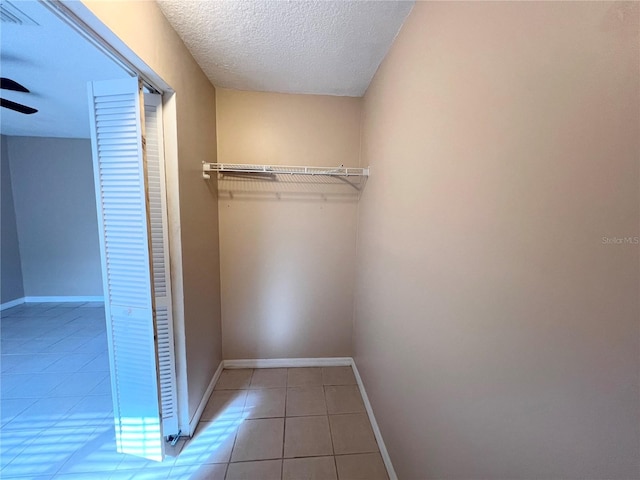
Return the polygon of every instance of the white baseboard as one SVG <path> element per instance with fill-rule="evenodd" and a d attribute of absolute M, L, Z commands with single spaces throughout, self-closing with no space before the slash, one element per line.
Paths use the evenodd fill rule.
<path fill-rule="evenodd" d="M 0 311 L 25 303 L 69 303 L 92 302 L 104 302 L 104 296 L 25 296 L 11 301 L 0 304 Z"/>
<path fill-rule="evenodd" d="M 195 430 L 205 408 L 207 403 L 213 392 L 215 386 L 224 368 L 224 361 L 221 361 L 217 369 L 214 373 L 210 382 L 198 406 L 194 415 L 189 423 L 189 432 L 183 432 L 184 435 L 192 436 L 194 434 Z"/>
<path fill-rule="evenodd" d="M 25 303 L 25 299 L 26 298 L 22 297 L 0 304 L 0 311 Z"/>
<path fill-rule="evenodd" d="M 352 364 L 351 364 L 365 407 L 367 413 L 384 463 L 390 480 L 398 480 L 388 452 L 384 443 L 382 435 L 374 415 L 372 407 L 369 400 L 363 383 L 354 360 L 352 358 Z"/>
<path fill-rule="evenodd" d="M 270 359 L 246 359 L 224 360 L 224 368 L 232 369 L 247 368 L 285 368 L 308 367 L 350 366 L 352 365 L 353 361 L 351 357 L 329 357 L 325 358 L 292 358 Z"/>
<path fill-rule="evenodd" d="M 67 303 L 78 302 L 76 303 L 85 302 L 104 302 L 104 296 L 27 296 L 23 298 L 25 303 Z"/>

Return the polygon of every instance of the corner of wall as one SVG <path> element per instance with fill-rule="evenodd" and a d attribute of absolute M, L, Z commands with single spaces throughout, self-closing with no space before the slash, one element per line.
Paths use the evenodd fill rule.
<path fill-rule="evenodd" d="M 24 285 L 22 259 L 16 217 L 9 147 L 10 137 L 5 135 L 0 135 L 0 156 L 2 184 L 0 188 L 2 197 L 0 201 L 1 213 L 1 225 L 0 230 L 2 237 L 0 241 L 0 256 L 2 260 L 0 264 L 0 304 L 13 304 L 24 297 Z"/>

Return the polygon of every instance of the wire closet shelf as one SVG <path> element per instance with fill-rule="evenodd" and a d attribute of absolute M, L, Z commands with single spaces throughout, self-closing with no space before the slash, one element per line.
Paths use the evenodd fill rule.
<path fill-rule="evenodd" d="M 339 167 L 290 166 L 280 165 L 229 164 L 225 163 L 211 163 L 203 162 L 203 179 L 209 179 L 212 172 L 223 173 L 243 173 L 272 175 L 276 174 L 332 176 L 347 177 L 369 177 L 369 168 Z"/>

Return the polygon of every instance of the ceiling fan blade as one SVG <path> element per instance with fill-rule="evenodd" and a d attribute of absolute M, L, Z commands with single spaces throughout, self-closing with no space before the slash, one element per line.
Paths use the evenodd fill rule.
<path fill-rule="evenodd" d="M 6 108 L 13 110 L 20 113 L 27 114 L 32 114 L 38 112 L 38 110 L 9 100 L 3 99 L 5 98 L 0 98 L 0 106 Z"/>
<path fill-rule="evenodd" d="M 0 80 L 0 89 L 3 89 L 15 91 L 28 93 L 30 92 L 27 88 L 11 79 L 2 77 Z"/>

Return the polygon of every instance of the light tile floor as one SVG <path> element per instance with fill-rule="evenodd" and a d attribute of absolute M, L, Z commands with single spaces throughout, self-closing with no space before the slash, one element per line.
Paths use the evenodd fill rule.
<path fill-rule="evenodd" d="M 225 370 L 218 381 L 193 437 L 179 442 L 162 464 L 116 453 L 114 438 L 108 360 L 103 306 L 95 303 L 75 304 L 22 304 L 0 314 L 1 367 L 0 388 L 0 479 L 115 479 L 310 479 L 327 480 L 386 479 L 387 476 L 351 367 Z"/>
<path fill-rule="evenodd" d="M 388 479 L 386 472 L 351 366 L 325 368 L 289 368 L 224 370 L 205 409 L 193 439 L 187 444 L 175 463 L 174 470 L 181 465 L 183 455 L 196 445 L 203 451 L 202 464 L 207 465 L 207 470 L 195 470 L 202 478 L 223 479 L 270 479 L 367 480 Z M 218 447 L 214 454 L 207 448 L 212 439 Z"/>

